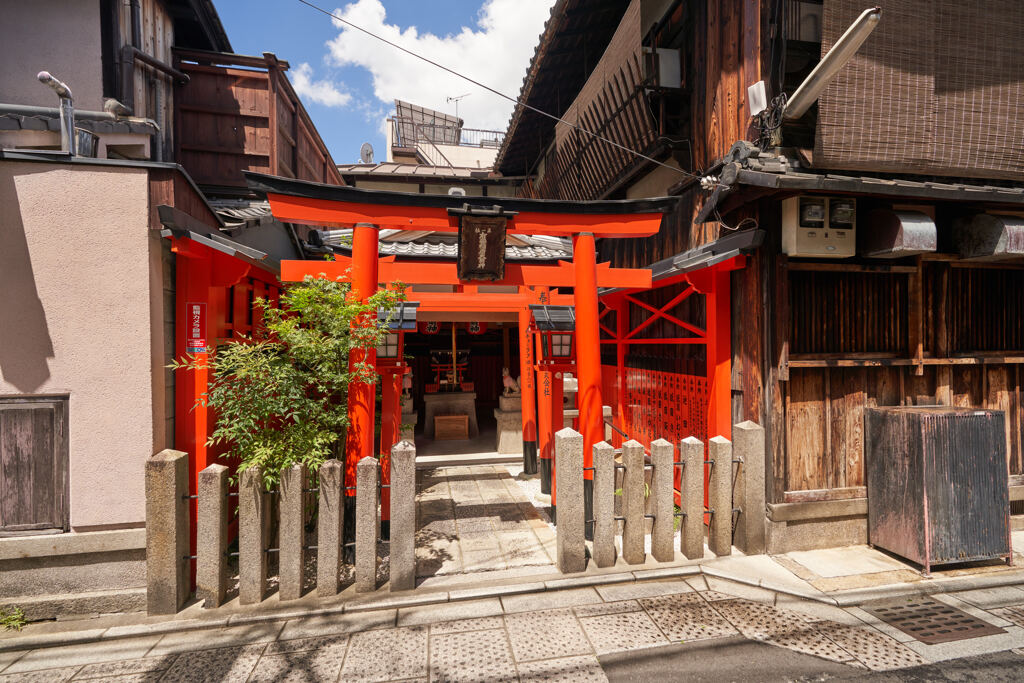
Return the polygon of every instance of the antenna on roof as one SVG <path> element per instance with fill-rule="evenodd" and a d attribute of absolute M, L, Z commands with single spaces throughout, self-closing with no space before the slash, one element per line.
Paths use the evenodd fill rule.
<path fill-rule="evenodd" d="M 446 97 L 446 102 L 448 103 L 455 102 L 455 116 L 458 120 L 458 111 L 459 101 L 464 98 L 470 95 L 472 93 L 468 93 L 458 96 Z"/>
<path fill-rule="evenodd" d="M 369 164 L 373 163 L 374 153 L 373 146 L 368 142 L 366 142 L 361 145 L 360 152 L 360 158 L 363 163 Z"/>

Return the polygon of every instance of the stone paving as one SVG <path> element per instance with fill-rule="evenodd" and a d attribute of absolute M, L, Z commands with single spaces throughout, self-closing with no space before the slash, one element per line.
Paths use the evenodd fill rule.
<path fill-rule="evenodd" d="M 20 652 L 0 652 L 0 681 L 365 681 L 605 681 L 600 657 L 681 643 L 742 637 L 849 666 L 850 673 L 907 668 L 949 657 L 919 643 L 893 638 L 855 610 L 794 602 L 782 607 L 712 590 L 700 576 L 683 579 L 631 583 L 373 612 L 298 618 L 282 622 L 143 637 Z M 971 599 L 1000 603 L 995 609 L 1016 623 L 1024 606 L 1024 591 L 1004 591 L 1000 601 L 992 593 L 948 598 L 966 606 Z M 1024 645 L 1024 629 L 1010 625 L 1003 650 Z"/>
<path fill-rule="evenodd" d="M 532 504 L 524 489 L 514 480 L 509 468 L 502 465 L 474 465 L 420 469 L 417 474 L 417 502 L 418 528 L 416 540 L 417 578 L 475 572 L 489 572 L 530 567 L 542 567 L 554 571 L 555 533 L 542 512 Z"/>

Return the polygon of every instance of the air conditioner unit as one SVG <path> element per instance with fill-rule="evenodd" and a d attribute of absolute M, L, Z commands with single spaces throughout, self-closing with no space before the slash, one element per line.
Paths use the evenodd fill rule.
<path fill-rule="evenodd" d="M 842 258 L 855 256 L 856 250 L 856 200 L 852 198 L 806 195 L 788 198 L 782 201 L 782 251 L 791 257 L 811 257 Z"/>

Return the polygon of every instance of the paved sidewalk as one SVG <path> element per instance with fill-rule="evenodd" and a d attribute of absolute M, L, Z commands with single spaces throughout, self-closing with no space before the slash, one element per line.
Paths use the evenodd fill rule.
<path fill-rule="evenodd" d="M 899 669 L 952 658 L 1024 648 L 1024 589 L 977 591 L 940 598 L 1004 629 L 1005 633 L 935 646 L 925 645 L 881 622 L 860 608 L 845 609 L 772 595 L 766 603 L 758 591 L 695 575 L 684 579 L 615 584 L 436 605 L 308 617 L 223 628 L 151 635 L 27 651 L 0 652 L 0 682 L 90 680 L 139 681 L 606 681 L 601 658 L 641 650 L 654 653 L 673 644 L 743 638 L 819 658 L 822 672 L 835 673 L 837 664 L 850 673 Z"/>

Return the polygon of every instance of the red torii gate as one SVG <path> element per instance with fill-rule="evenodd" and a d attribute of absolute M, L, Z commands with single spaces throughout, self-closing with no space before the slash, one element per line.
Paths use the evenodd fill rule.
<path fill-rule="evenodd" d="M 456 263 L 410 263 L 378 258 L 379 229 L 420 230 L 439 232 L 459 232 L 459 219 L 455 212 L 467 209 L 490 210 L 498 206 L 507 215 L 506 234 L 566 236 L 573 238 L 573 261 L 544 266 L 505 264 L 503 278 L 485 284 L 552 288 L 573 287 L 574 293 L 579 422 L 584 444 L 584 467 L 592 467 L 592 445 L 603 440 L 598 287 L 640 289 L 651 287 L 651 272 L 646 269 L 619 269 L 596 263 L 596 237 L 646 237 L 657 233 L 663 215 L 675 201 L 671 198 L 585 202 L 411 194 L 365 190 L 245 172 L 250 188 L 267 194 L 274 217 L 283 222 L 353 229 L 351 262 L 282 261 L 282 281 L 300 280 L 307 276 L 341 277 L 350 267 L 354 294 L 364 299 L 377 290 L 380 282 L 400 281 L 406 284 L 473 284 L 459 278 Z M 349 392 L 348 470 L 361 458 L 374 455 L 374 386 L 354 382 Z M 487 310 L 480 295 L 472 298 L 462 297 L 462 305 Z M 375 351 L 362 352 L 350 362 L 375 362 Z M 533 387 L 523 387 L 524 415 Z M 523 354 L 532 352 L 532 342 L 527 336 Z M 592 470 L 585 471 L 585 478 L 592 481 Z"/>

